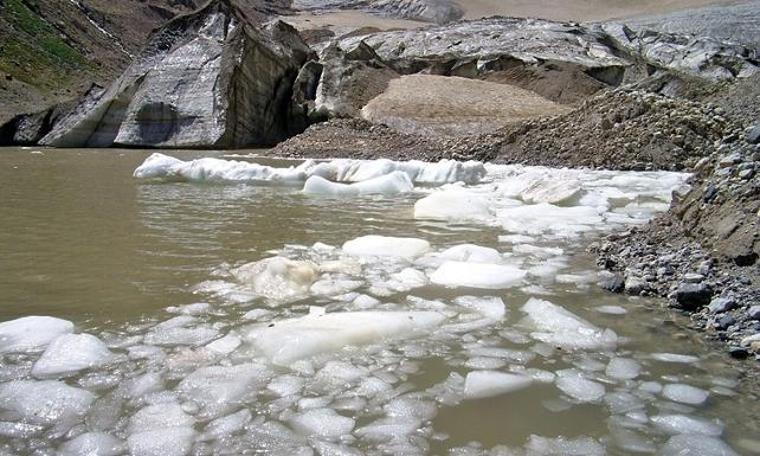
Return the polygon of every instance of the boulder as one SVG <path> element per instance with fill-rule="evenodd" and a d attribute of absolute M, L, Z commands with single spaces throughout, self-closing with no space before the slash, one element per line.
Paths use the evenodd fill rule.
<path fill-rule="evenodd" d="M 214 0 L 196 12 L 176 18 L 153 34 L 146 47 L 119 79 L 99 96 L 87 99 L 41 140 L 40 144 L 61 147 L 105 147 L 114 146 L 174 148 L 229 147 L 273 144 L 297 132 L 292 127 L 302 128 L 305 124 L 289 117 L 300 114 L 290 109 L 293 84 L 301 67 L 311 56 L 311 52 L 293 27 L 279 21 L 264 23 L 259 15 L 250 14 L 251 4 L 241 8 L 235 0 Z"/>
<path fill-rule="evenodd" d="M 713 291 L 709 286 L 703 283 L 696 283 L 682 282 L 678 287 L 675 295 L 677 307 L 684 310 L 693 311 L 698 310 L 710 303 Z"/>

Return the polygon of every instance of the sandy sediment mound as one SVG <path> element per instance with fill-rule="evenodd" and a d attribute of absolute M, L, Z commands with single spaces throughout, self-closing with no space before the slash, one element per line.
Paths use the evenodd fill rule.
<path fill-rule="evenodd" d="M 403 132 L 423 134 L 466 134 L 491 132 L 512 122 L 543 116 L 565 113 L 571 109 L 541 97 L 532 92 L 510 85 L 463 78 L 431 75 L 408 75 L 391 81 L 386 91 L 373 99 L 362 109 L 362 117 L 372 122 L 384 124 Z"/>

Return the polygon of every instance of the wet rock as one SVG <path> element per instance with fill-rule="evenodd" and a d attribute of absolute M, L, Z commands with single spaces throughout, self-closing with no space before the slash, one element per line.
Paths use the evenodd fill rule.
<path fill-rule="evenodd" d="M 214 0 L 198 11 L 175 19 L 155 33 L 144 50 L 117 81 L 100 96 L 84 101 L 41 140 L 40 144 L 61 147 L 107 147 L 117 145 L 139 147 L 229 147 L 275 143 L 295 133 L 289 125 L 304 125 L 289 118 L 292 86 L 300 68 L 310 57 L 311 51 L 292 27 L 280 21 L 263 23 L 250 16 L 233 0 Z"/>
<path fill-rule="evenodd" d="M 730 298 L 718 297 L 711 300 L 708 308 L 711 313 L 723 313 L 733 309 L 736 307 L 736 302 Z"/>
<path fill-rule="evenodd" d="M 675 294 L 676 303 L 676 307 L 686 310 L 692 311 L 708 305 L 713 294 L 712 289 L 707 285 L 703 283 L 693 283 L 683 282 L 678 287 Z"/>
<path fill-rule="evenodd" d="M 746 141 L 751 144 L 756 144 L 760 143 L 760 125 L 757 125 L 752 127 L 747 131 L 746 136 Z"/>
<path fill-rule="evenodd" d="M 602 289 L 615 293 L 621 293 L 625 288 L 625 282 L 622 276 L 618 274 L 606 274 L 602 276 L 598 284 Z"/>
<path fill-rule="evenodd" d="M 725 330 L 736 323 L 736 319 L 732 316 L 731 315 L 727 315 L 722 317 L 716 322 L 716 328 L 721 330 Z"/>
<path fill-rule="evenodd" d="M 633 295 L 638 295 L 640 294 L 649 288 L 648 283 L 644 280 L 638 277 L 634 276 L 628 276 L 625 281 L 625 293 Z"/>
<path fill-rule="evenodd" d="M 749 352 L 746 348 L 737 346 L 730 346 L 728 351 L 730 356 L 737 359 L 745 359 L 749 356 Z"/>

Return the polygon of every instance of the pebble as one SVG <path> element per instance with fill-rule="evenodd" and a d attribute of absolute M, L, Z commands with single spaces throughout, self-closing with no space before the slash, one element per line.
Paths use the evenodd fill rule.
<path fill-rule="evenodd" d="M 712 313 L 723 313 L 730 310 L 736 308 L 736 303 L 732 298 L 716 297 L 718 298 L 713 298 L 708 306 L 709 311 Z"/>

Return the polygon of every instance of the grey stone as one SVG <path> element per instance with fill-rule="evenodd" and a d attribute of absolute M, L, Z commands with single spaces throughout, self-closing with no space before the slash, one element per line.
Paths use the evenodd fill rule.
<path fill-rule="evenodd" d="M 695 273 L 686 273 L 683 278 L 684 281 L 690 283 L 698 283 L 703 281 L 705 277 L 701 274 Z"/>
<path fill-rule="evenodd" d="M 736 320 L 733 316 L 729 315 L 725 315 L 717 320 L 716 324 L 716 328 L 723 330 L 724 330 L 733 325 L 736 323 Z"/>
<path fill-rule="evenodd" d="M 633 295 L 638 295 L 649 288 L 648 283 L 642 279 L 636 276 L 628 276 L 625 280 L 624 288 L 626 293 Z"/>
<path fill-rule="evenodd" d="M 746 134 L 746 140 L 751 144 L 756 144 L 760 143 L 760 125 L 756 125 L 748 129 L 747 133 Z"/>
<path fill-rule="evenodd" d="M 608 273 L 601 276 L 598 285 L 603 289 L 614 293 L 618 293 L 623 291 L 625 287 L 625 283 L 623 279 L 619 274 Z"/>
<path fill-rule="evenodd" d="M 292 122 L 290 105 L 292 86 L 300 68 L 309 58 L 312 52 L 292 27 L 280 21 L 266 23 L 258 22 L 239 7 L 235 0 L 213 0 L 200 10 L 173 20 L 154 34 L 143 51 L 119 78 L 100 97 L 86 100 L 64 119 L 42 140 L 40 144 L 61 147 L 104 147 L 115 146 L 180 148 L 185 147 L 232 147 L 273 144 L 295 133 L 290 126 L 304 123 Z"/>
<path fill-rule="evenodd" d="M 711 313 L 722 313 L 736 308 L 736 302 L 730 298 L 718 297 L 711 300 L 708 308 Z"/>
<path fill-rule="evenodd" d="M 760 320 L 760 305 L 752 305 L 747 312 L 748 317 L 751 319 L 756 320 Z"/>
<path fill-rule="evenodd" d="M 677 307 L 685 310 L 692 311 L 696 310 L 709 304 L 713 293 L 712 289 L 707 285 L 703 283 L 680 283 L 676 291 L 675 296 Z"/>

